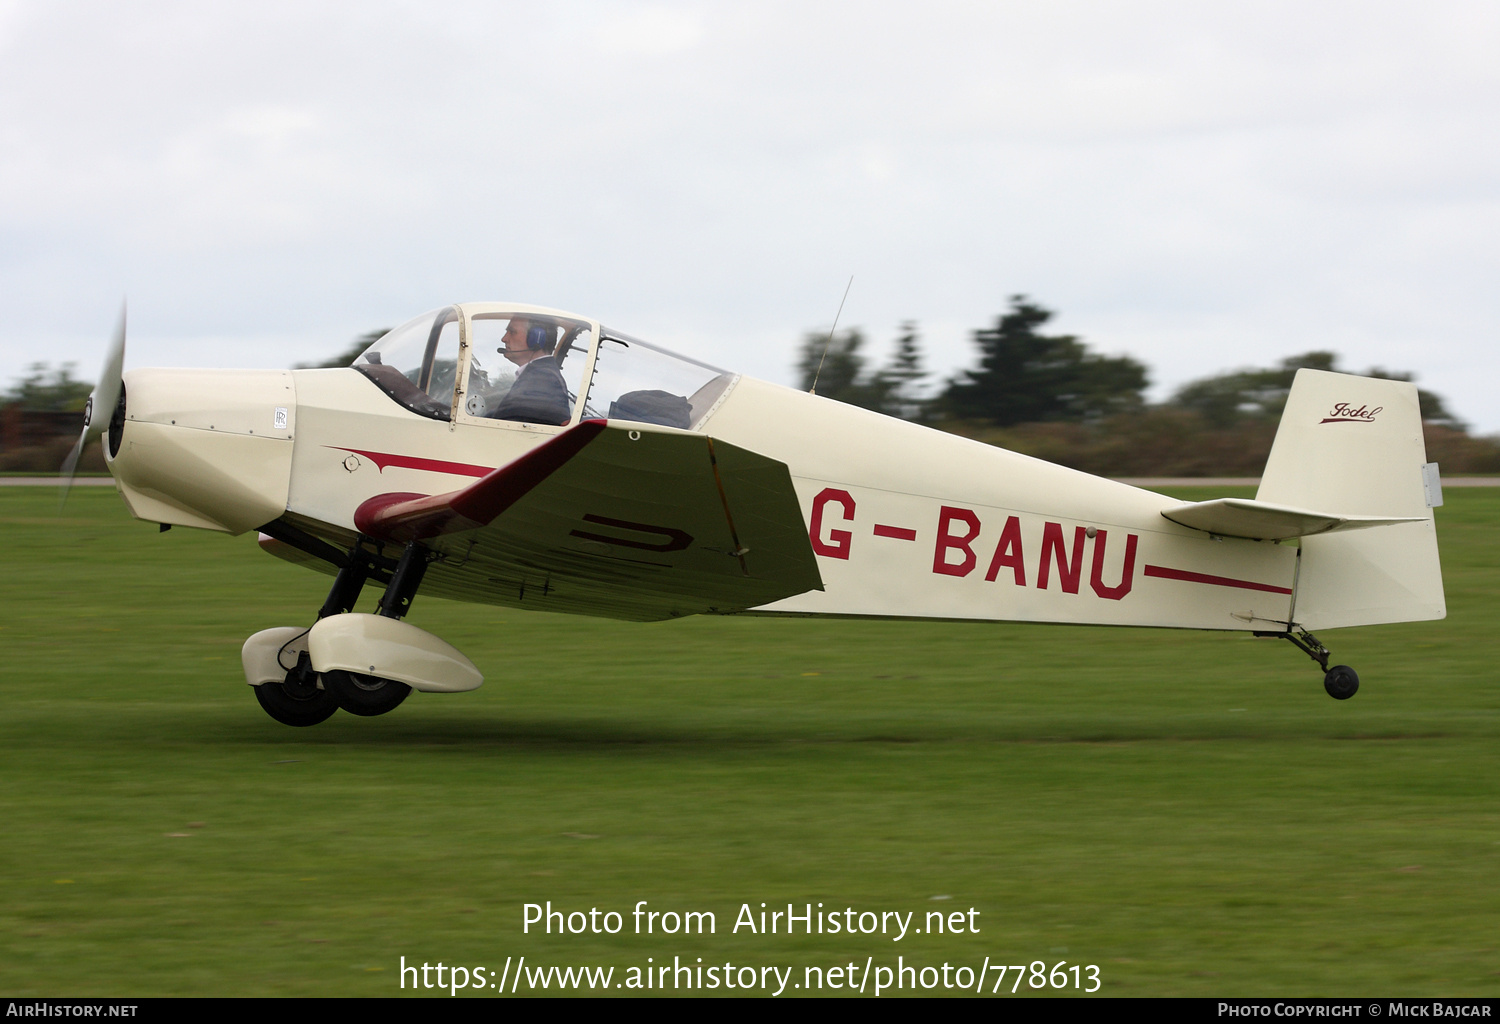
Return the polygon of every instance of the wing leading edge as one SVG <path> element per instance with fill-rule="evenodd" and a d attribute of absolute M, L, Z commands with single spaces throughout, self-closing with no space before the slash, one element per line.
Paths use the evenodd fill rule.
<path fill-rule="evenodd" d="M 645 426 L 625 427 L 587 420 L 463 489 L 435 496 L 395 492 L 369 498 L 356 512 L 356 527 L 367 536 L 403 544 L 417 539 L 437 554 L 422 585 L 425 592 L 491 603 L 636 620 L 655 620 L 696 613 L 741 611 L 823 586 L 787 465 L 697 433 Z"/>

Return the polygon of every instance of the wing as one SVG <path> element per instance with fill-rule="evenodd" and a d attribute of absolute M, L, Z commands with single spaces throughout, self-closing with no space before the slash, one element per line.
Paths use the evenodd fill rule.
<path fill-rule="evenodd" d="M 424 579 L 423 592 L 466 600 L 636 620 L 653 620 L 703 612 L 739 611 L 823 587 L 787 465 L 697 433 L 649 426 L 620 427 L 594 419 L 579 424 L 461 490 L 433 496 L 404 493 L 379 495 L 366 501 L 355 514 L 356 527 L 365 535 L 402 544 L 417 539 L 437 554 Z"/>

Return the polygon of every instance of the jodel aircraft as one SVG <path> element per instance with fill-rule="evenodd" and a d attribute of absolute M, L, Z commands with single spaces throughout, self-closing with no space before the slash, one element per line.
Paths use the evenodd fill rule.
<path fill-rule="evenodd" d="M 144 521 L 240 534 L 255 530 L 266 552 L 335 577 L 314 623 L 263 629 L 243 644 L 245 678 L 270 716 L 293 727 L 320 723 L 340 708 L 364 717 L 390 712 L 414 690 L 457 693 L 481 686 L 481 671 L 451 644 L 403 620 L 418 592 L 471 602 L 644 621 L 698 614 L 812 615 L 1125 625 L 1243 631 L 1289 639 L 1321 665 L 1329 695 L 1346 700 L 1359 684 L 1309 630 L 1444 617 L 1445 605 L 1432 508 L 1442 503 L 1436 465 L 1426 461 L 1416 387 L 1409 383 L 1302 369 L 1296 376 L 1256 498 L 1185 502 L 711 366 L 563 311 L 516 304 L 466 302 L 424 314 L 382 336 L 348 368 L 295 370 L 134 369 L 122 376 L 124 317 L 65 477 L 87 441 L 103 433 L 107 464 L 131 513 Z M 369 583 L 384 589 L 373 615 L 352 611 Z"/>

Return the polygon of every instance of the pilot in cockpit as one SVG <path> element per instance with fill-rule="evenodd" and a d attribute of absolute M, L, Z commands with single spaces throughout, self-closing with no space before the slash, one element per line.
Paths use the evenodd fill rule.
<path fill-rule="evenodd" d="M 569 394 L 558 361 L 553 354 L 557 343 L 557 329 L 555 325 L 539 320 L 517 317 L 510 320 L 502 339 L 504 345 L 496 351 L 519 368 L 513 385 L 489 416 L 499 419 L 542 424 L 566 424 L 571 417 Z"/>

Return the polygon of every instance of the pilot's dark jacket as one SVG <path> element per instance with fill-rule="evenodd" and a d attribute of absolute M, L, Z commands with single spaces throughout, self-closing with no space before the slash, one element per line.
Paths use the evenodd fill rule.
<path fill-rule="evenodd" d="M 494 418 L 523 422 L 558 425 L 566 423 L 571 415 L 568 391 L 555 356 L 547 355 L 532 360 L 521 367 L 511 388 L 490 416 Z"/>

